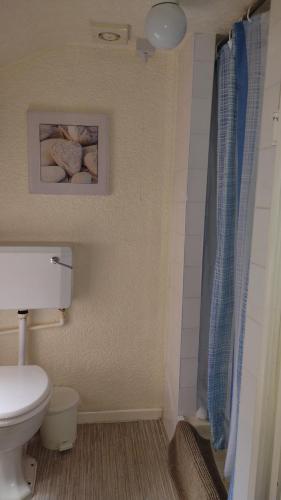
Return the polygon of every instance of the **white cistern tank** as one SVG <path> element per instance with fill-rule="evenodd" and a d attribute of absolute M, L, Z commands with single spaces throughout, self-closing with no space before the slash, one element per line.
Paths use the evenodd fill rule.
<path fill-rule="evenodd" d="M 0 310 L 9 309 L 23 310 L 34 309 L 61 309 L 68 308 L 71 302 L 72 258 L 72 252 L 70 247 L 65 246 L 0 246 Z"/>

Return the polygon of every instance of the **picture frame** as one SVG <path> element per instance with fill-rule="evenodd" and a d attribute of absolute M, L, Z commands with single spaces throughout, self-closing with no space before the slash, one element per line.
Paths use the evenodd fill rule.
<path fill-rule="evenodd" d="M 69 195 L 109 195 L 108 181 L 109 173 L 109 122 L 107 114 L 60 112 L 51 112 L 28 110 L 27 115 L 29 192 L 38 194 Z"/>

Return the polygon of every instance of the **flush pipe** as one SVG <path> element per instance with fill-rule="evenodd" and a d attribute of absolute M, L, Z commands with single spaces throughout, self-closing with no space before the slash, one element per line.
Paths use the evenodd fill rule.
<path fill-rule="evenodd" d="M 27 326 L 27 322 L 28 310 L 24 310 L 20 311 L 19 309 L 18 314 L 19 328 L 18 332 L 19 332 L 18 353 L 18 365 L 23 365 L 25 364 L 26 356 L 26 340 Z"/>
<path fill-rule="evenodd" d="M 58 321 L 48 323 L 44 323 L 36 324 L 28 326 L 28 330 L 33 331 L 59 327 L 64 326 L 65 322 L 65 309 L 58 309 L 59 317 Z M 19 333 L 19 327 L 4 327 L 0 328 L 0 336 L 3 335 L 11 334 L 15 333 Z"/>

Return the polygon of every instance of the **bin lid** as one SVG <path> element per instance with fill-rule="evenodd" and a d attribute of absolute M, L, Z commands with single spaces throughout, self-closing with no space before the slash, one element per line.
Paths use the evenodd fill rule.
<path fill-rule="evenodd" d="M 48 409 L 48 414 L 53 414 L 62 412 L 75 406 L 79 404 L 79 400 L 80 400 L 78 392 L 72 388 L 68 387 L 60 386 L 54 386 L 52 397 Z"/>

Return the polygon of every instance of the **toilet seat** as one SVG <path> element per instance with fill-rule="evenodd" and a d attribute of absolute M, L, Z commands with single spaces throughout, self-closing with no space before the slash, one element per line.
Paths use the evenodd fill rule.
<path fill-rule="evenodd" d="M 27 365 L 23 366 L 0 366 L 0 427 L 17 423 L 29 418 L 35 413 L 40 411 L 40 407 L 46 405 L 46 399 L 50 398 L 51 394 L 51 385 L 47 375 L 43 369 L 38 366 L 32 365 Z"/>

